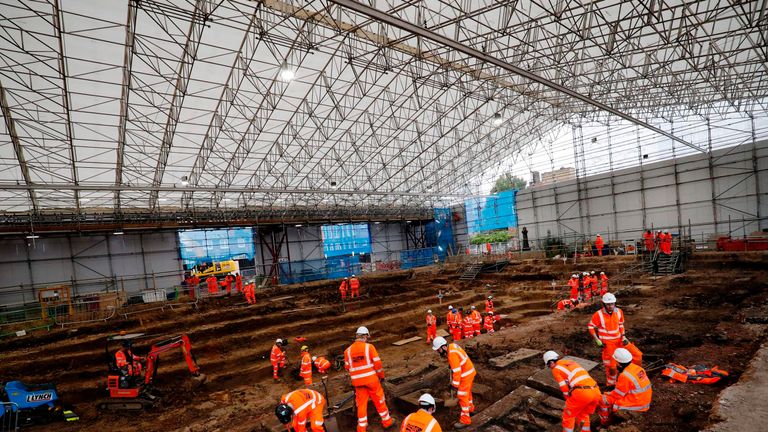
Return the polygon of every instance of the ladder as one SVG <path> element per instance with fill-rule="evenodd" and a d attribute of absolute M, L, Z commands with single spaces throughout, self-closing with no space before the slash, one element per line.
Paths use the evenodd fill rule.
<path fill-rule="evenodd" d="M 474 280 L 483 268 L 483 264 L 480 262 L 473 262 L 466 266 L 462 274 L 459 279 L 462 280 Z"/>

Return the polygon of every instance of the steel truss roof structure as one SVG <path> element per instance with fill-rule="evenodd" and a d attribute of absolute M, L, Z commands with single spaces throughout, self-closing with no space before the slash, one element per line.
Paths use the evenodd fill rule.
<path fill-rule="evenodd" d="M 697 150 L 705 147 L 653 126 L 649 119 L 672 118 L 681 110 L 707 116 L 723 112 L 768 113 L 768 1 L 647 1 L 381 0 L 108 0 L 0 0 L 0 103 L 4 120 L 0 129 L 0 213 L 7 223 L 33 223 L 58 217 L 61 222 L 132 214 L 151 219 L 153 214 L 207 220 L 234 207 L 251 216 L 297 213 L 321 218 L 419 214 L 476 192 L 486 173 L 504 159 L 523 151 L 549 131 L 624 119 Z"/>

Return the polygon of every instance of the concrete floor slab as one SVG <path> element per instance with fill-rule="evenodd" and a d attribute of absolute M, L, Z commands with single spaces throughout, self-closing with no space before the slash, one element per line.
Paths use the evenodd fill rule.
<path fill-rule="evenodd" d="M 554 378 L 550 369 L 545 367 L 541 370 L 527 379 L 526 384 L 533 388 L 537 389 L 555 397 L 562 398 L 562 393 L 554 379 Z M 580 365 L 594 378 L 596 377 L 595 373 L 600 372 L 598 368 L 601 364 L 593 361 L 581 358 L 569 356 L 564 357 L 564 359 L 574 360 Z"/>
<path fill-rule="evenodd" d="M 768 344 L 764 342 L 737 383 L 723 390 L 715 403 L 712 418 L 723 420 L 711 426 L 705 431 L 714 432 L 737 431 L 750 431 L 764 429 L 768 422 L 768 375 Z"/>

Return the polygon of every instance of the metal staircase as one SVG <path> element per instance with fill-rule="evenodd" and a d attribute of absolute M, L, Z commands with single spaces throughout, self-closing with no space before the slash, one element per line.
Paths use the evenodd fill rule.
<path fill-rule="evenodd" d="M 464 267 L 464 270 L 459 279 L 469 281 L 475 279 L 480 272 L 482 270 L 483 266 L 482 262 L 473 262 Z"/>

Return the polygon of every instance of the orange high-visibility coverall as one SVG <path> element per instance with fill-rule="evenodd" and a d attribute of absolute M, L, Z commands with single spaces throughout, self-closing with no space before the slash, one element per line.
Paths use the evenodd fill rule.
<path fill-rule="evenodd" d="M 226 275 L 225 280 L 226 289 L 228 296 L 231 292 L 234 281 L 234 276 L 230 275 Z"/>
<path fill-rule="evenodd" d="M 270 356 L 270 361 L 272 365 L 273 369 L 273 378 L 278 380 L 278 374 L 279 368 L 284 368 L 286 360 L 286 355 L 284 351 L 276 344 L 272 348 Z"/>
<path fill-rule="evenodd" d="M 471 319 L 472 319 L 474 331 L 474 335 L 477 336 L 481 334 L 482 322 L 483 324 L 483 319 L 479 312 L 477 310 L 473 310 L 470 315 Z"/>
<path fill-rule="evenodd" d="M 300 375 L 303 379 L 306 386 L 310 386 L 312 383 L 312 364 L 311 355 L 306 351 L 302 353 L 300 369 Z"/>
<path fill-rule="evenodd" d="M 433 314 L 429 314 L 426 316 L 427 334 L 427 343 L 431 343 L 431 342 L 436 336 L 436 318 Z"/>
<path fill-rule="evenodd" d="M 342 302 L 343 301 L 347 300 L 346 299 L 348 289 L 348 285 L 347 280 L 342 280 L 341 284 L 340 285 L 339 290 Z"/>
<path fill-rule="evenodd" d="M 352 384 L 355 390 L 358 420 L 357 427 L 357 432 L 366 432 L 368 423 L 367 412 L 368 400 L 371 398 L 382 421 L 382 426 L 386 428 L 393 424 L 393 420 L 390 416 L 386 403 L 384 392 L 379 380 L 385 377 L 381 360 L 374 346 L 368 343 L 358 340 L 345 350 L 344 354 L 345 364 L 345 369 L 349 371 Z"/>
<path fill-rule="evenodd" d="M 598 275 L 592 275 L 591 278 L 591 292 L 592 296 L 598 296 L 599 294 L 599 288 Z"/>
<path fill-rule="evenodd" d="M 215 276 L 209 276 L 206 280 L 208 290 L 209 294 L 213 294 L 218 292 L 218 285 L 217 280 Z"/>
<path fill-rule="evenodd" d="M 597 248 L 598 256 L 602 256 L 603 254 L 604 241 L 600 235 L 597 235 L 595 242 L 596 248 Z"/>
<path fill-rule="evenodd" d="M 449 330 L 454 341 L 461 340 L 462 336 L 462 326 L 463 320 L 461 314 L 457 311 L 456 313 L 452 313 L 452 312 L 448 314 L 448 324 Z"/>
<path fill-rule="evenodd" d="M 142 357 L 133 354 L 130 349 L 125 352 L 120 349 L 115 354 L 115 358 L 116 366 L 120 369 L 124 369 L 127 373 L 128 376 L 140 376 L 142 372 L 142 366 L 140 362 Z"/>
<path fill-rule="evenodd" d="M 610 315 L 602 308 L 594 313 L 588 326 L 588 330 L 593 337 L 597 336 L 604 344 L 602 351 L 602 357 L 605 368 L 606 378 L 606 384 L 609 386 L 615 385 L 616 375 L 617 375 L 616 362 L 612 357 L 615 350 L 622 346 L 622 341 L 625 332 L 624 325 L 624 313 L 616 306 Z"/>
<path fill-rule="evenodd" d="M 643 235 L 644 242 L 646 251 L 653 252 L 655 249 L 654 238 L 653 234 L 649 231 L 645 231 Z"/>
<path fill-rule="evenodd" d="M 360 284 L 359 280 L 355 277 L 354 277 L 349 280 L 349 284 L 351 293 L 350 297 L 352 298 L 359 297 L 359 290 Z"/>
<path fill-rule="evenodd" d="M 555 365 L 552 371 L 555 380 L 563 393 L 566 403 L 562 415 L 563 432 L 574 432 L 577 422 L 581 423 L 581 431 L 590 432 L 590 415 L 594 413 L 601 399 L 601 393 L 595 381 L 577 362 L 566 359 L 561 359 L 556 361 Z"/>
<path fill-rule="evenodd" d="M 250 304 L 254 304 L 256 303 L 255 292 L 255 284 L 253 283 L 249 283 L 251 284 L 247 284 L 244 288 L 245 297 L 248 303 Z"/>
<path fill-rule="evenodd" d="M 571 302 L 574 302 L 578 300 L 579 292 L 579 281 L 578 277 L 572 277 L 568 282 L 569 287 L 570 285 L 570 298 Z"/>
<path fill-rule="evenodd" d="M 474 321 L 471 316 L 472 315 L 467 315 L 462 322 L 462 337 L 465 339 L 470 339 L 474 337 Z"/>
<path fill-rule="evenodd" d="M 618 410 L 636 411 L 643 412 L 648 410 L 650 406 L 652 395 L 652 385 L 644 369 L 635 364 L 630 363 L 618 377 L 614 391 L 603 394 L 599 406 L 599 413 L 602 424 L 607 423 L 611 412 Z"/>
<path fill-rule="evenodd" d="M 319 373 L 323 374 L 327 374 L 331 366 L 331 363 L 325 358 L 321 356 L 322 357 L 317 357 L 314 362 L 314 365 Z"/>
<path fill-rule="evenodd" d="M 485 304 L 485 312 L 494 315 L 494 304 L 492 299 L 486 299 Z"/>
<path fill-rule="evenodd" d="M 472 395 L 472 387 L 476 372 L 472 362 L 464 350 L 455 343 L 448 344 L 447 354 L 448 362 L 452 372 L 452 378 L 451 385 L 457 389 L 457 395 L 461 409 L 460 419 L 460 423 L 465 424 L 471 424 L 470 413 L 474 411 L 474 407 Z"/>
<path fill-rule="evenodd" d="M 495 332 L 494 327 L 494 321 L 495 321 L 492 315 L 486 315 L 484 319 L 484 323 L 483 325 L 487 333 L 493 333 Z"/>
<path fill-rule="evenodd" d="M 239 292 L 243 292 L 243 281 L 242 276 L 238 274 L 235 278 L 236 288 L 236 290 L 239 294 Z"/>
<path fill-rule="evenodd" d="M 314 390 L 308 389 L 300 389 L 281 396 L 281 402 L 290 406 L 293 411 L 292 427 L 294 432 L 306 432 L 306 421 L 310 420 L 310 427 L 312 432 L 324 432 L 324 426 L 323 413 L 326 402 L 320 393 Z"/>
<path fill-rule="evenodd" d="M 439 424 L 434 417 L 423 409 L 419 409 L 418 411 L 407 416 L 403 421 L 400 430 L 402 432 L 443 432 Z"/>
<path fill-rule="evenodd" d="M 608 291 L 608 283 L 609 279 L 607 275 L 601 273 L 600 277 L 600 281 L 601 285 L 600 294 L 601 296 L 607 293 Z"/>

